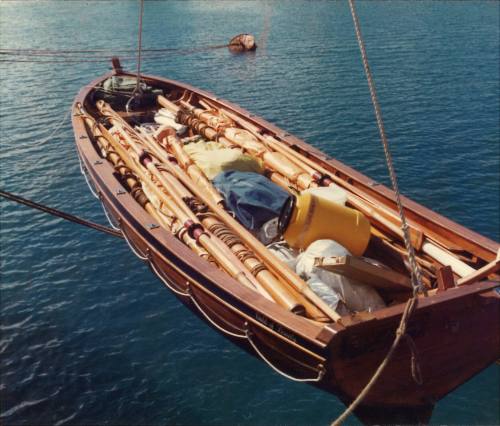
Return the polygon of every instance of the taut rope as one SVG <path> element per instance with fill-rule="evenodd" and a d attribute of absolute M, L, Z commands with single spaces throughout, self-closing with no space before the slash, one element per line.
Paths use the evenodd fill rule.
<path fill-rule="evenodd" d="M 107 227 L 81 218 L 59 210 L 37 203 L 6 191 L 0 190 L 0 196 L 4 198 L 44 212 L 52 215 L 96 230 L 116 237 L 123 238 L 123 236 L 121 232 Z"/>
<path fill-rule="evenodd" d="M 139 26 L 138 35 L 138 40 L 137 63 L 137 78 L 136 87 L 134 91 L 134 95 L 139 89 L 140 78 L 141 70 L 141 66 L 142 44 L 142 34 L 143 20 L 144 4 L 144 0 L 140 0 Z"/>
<path fill-rule="evenodd" d="M 129 107 L 131 103 L 137 96 L 141 94 L 140 84 L 141 68 L 142 43 L 142 34 L 143 20 L 144 4 L 144 0 L 140 0 L 139 24 L 138 35 L 137 63 L 137 70 L 136 85 L 129 100 L 126 105 L 126 110 L 129 111 Z"/>
<path fill-rule="evenodd" d="M 368 61 L 364 43 L 361 33 L 359 22 L 354 4 L 354 0 L 348 0 L 354 24 L 357 39 L 361 54 L 363 64 L 369 87 L 371 99 L 374 109 L 377 123 L 383 147 L 392 185 L 395 195 L 399 214 L 401 221 L 401 226 L 404 236 L 404 242 L 406 247 L 411 268 L 413 291 L 415 295 L 418 291 L 423 291 L 423 287 L 421 281 L 421 273 L 415 258 L 415 253 L 411 241 L 405 215 L 401 200 L 397 177 L 394 168 L 388 142 L 386 135 L 381 112 L 377 97 L 376 91 Z"/>
<path fill-rule="evenodd" d="M 413 297 L 409 299 L 405 306 L 395 338 L 387 354 L 369 381 L 357 397 L 341 415 L 330 426 L 340 426 L 347 418 L 361 403 L 375 384 L 390 361 L 402 337 L 406 338 L 411 354 L 411 368 L 412 376 L 417 384 L 421 384 L 422 380 L 415 344 L 410 335 L 406 334 L 406 328 L 410 318 L 417 306 L 418 302 L 417 296 L 419 292 L 427 293 L 422 284 L 420 271 L 411 242 L 405 215 L 400 196 L 399 188 L 386 135 L 381 112 L 377 97 L 376 91 L 368 61 L 364 43 L 360 29 L 360 25 L 353 0 L 348 0 L 353 21 L 357 40 L 360 50 L 364 69 L 367 79 L 371 98 L 382 143 L 392 185 L 394 191 L 403 233 L 405 246 L 408 253 L 408 258 L 410 263 L 413 292 Z"/>

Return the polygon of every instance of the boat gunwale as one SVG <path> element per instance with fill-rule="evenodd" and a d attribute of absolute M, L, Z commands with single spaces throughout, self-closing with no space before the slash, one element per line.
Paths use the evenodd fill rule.
<path fill-rule="evenodd" d="M 238 301 L 240 306 L 245 305 L 263 317 L 267 317 L 268 322 L 271 326 L 267 325 L 252 316 L 246 315 L 254 324 L 275 334 L 290 343 L 294 342 L 288 338 L 275 332 L 276 325 L 302 340 L 305 347 L 313 348 L 320 353 L 326 348 L 328 342 L 316 338 L 324 328 L 320 324 L 316 324 L 304 318 L 288 312 L 257 293 L 242 286 L 235 280 L 224 272 L 206 262 L 189 249 L 166 230 L 160 227 L 152 230 L 147 225 L 155 221 L 149 214 L 140 207 L 123 185 L 116 178 L 114 168 L 106 161 L 96 164 L 102 158 L 92 144 L 82 144 L 82 140 L 87 142 L 91 140 L 82 121 L 73 115 L 73 124 L 78 152 L 103 203 L 107 206 L 111 206 L 119 212 L 121 220 L 125 222 L 125 226 L 130 228 L 140 235 L 145 245 L 153 247 L 165 263 L 173 263 L 168 261 L 169 254 L 176 257 L 190 273 L 186 273 L 190 278 L 190 282 L 209 291 L 209 286 L 214 286 L 225 293 L 226 297 Z M 91 89 L 85 89 L 78 94 L 73 103 L 73 108 L 79 103 L 83 104 Z M 339 331 L 343 326 L 328 324 L 332 330 Z M 97 84 L 111 75 L 107 73 L 104 78 L 93 81 L 91 85 Z M 204 283 L 199 283 L 200 279 L 195 276 L 200 276 Z M 115 189 L 115 194 L 112 194 L 111 188 Z M 81 135 L 86 137 L 80 140 Z M 118 197 L 116 193 L 122 193 Z M 133 220 L 137 225 L 132 224 Z"/>
<path fill-rule="evenodd" d="M 240 285 L 225 273 L 213 267 L 214 271 L 210 271 L 211 278 L 202 274 L 207 281 L 249 306 L 256 312 L 266 315 L 273 321 L 289 330 L 294 335 L 299 335 L 322 352 L 337 334 L 362 324 L 369 323 L 371 319 L 386 319 L 400 317 L 404 308 L 404 303 L 391 306 L 373 312 L 370 319 L 362 320 L 352 320 L 348 317 L 343 317 L 343 325 L 336 323 L 320 326 L 286 311 L 280 307 Z M 333 167 L 346 175 L 352 180 L 356 179 L 370 191 L 391 200 L 394 196 L 391 190 L 332 158 L 292 135 L 285 134 L 282 130 L 261 118 L 257 117 L 240 107 L 218 97 L 211 93 L 177 81 L 149 75 L 141 75 L 146 80 L 157 81 L 177 88 L 194 92 L 236 112 L 241 116 L 255 124 L 279 136 L 282 141 L 290 146 L 297 145 L 311 152 L 320 163 Z M 145 235 L 151 236 L 169 252 L 175 255 L 180 252 L 190 257 L 189 268 L 200 273 L 200 269 L 206 272 L 209 265 L 166 231 L 162 229 L 158 231 L 160 239 L 144 226 L 145 218 L 138 220 Z M 500 285 L 498 282 L 480 281 L 461 287 L 453 288 L 426 298 L 419 299 L 419 309 L 456 299 L 476 292 L 481 293 Z M 405 197 L 403 201 L 406 209 L 415 209 L 417 214 L 432 213 L 432 220 L 442 227 L 449 224 L 453 232 L 460 232 L 478 240 L 477 245 L 484 244 L 486 250 L 493 252 L 497 243 L 444 217 Z M 132 73 L 112 71 L 96 79 L 80 90 L 74 101 L 73 106 L 80 102 L 83 106 L 88 95 L 99 83 L 114 75 L 136 76 Z M 128 205 L 133 205 L 137 215 L 152 219 L 127 192 L 124 196 Z M 81 129 L 78 135 L 76 123 L 80 121 L 72 117 L 78 151 L 83 154 L 80 148 L 84 148 L 78 136 L 88 133 L 82 123 L 77 124 Z M 115 184 L 126 190 L 116 178 L 112 166 L 106 162 L 99 166 L 101 171 L 107 168 Z M 98 174 L 87 155 L 82 155 L 88 170 Z M 90 144 L 96 159 L 103 159 Z M 118 198 L 108 194 L 108 203 Z M 256 322 L 261 327 L 273 330 L 256 320 Z M 195 268 L 198 263 L 200 268 Z M 248 299 L 253 299 L 250 304 Z"/>
<path fill-rule="evenodd" d="M 281 141 L 293 149 L 294 145 L 298 147 L 309 157 L 325 168 L 333 168 L 332 174 L 339 172 L 346 176 L 343 180 L 352 185 L 357 187 L 368 195 L 375 196 L 381 202 L 396 213 L 397 209 L 394 191 L 383 184 L 376 181 L 314 147 L 303 140 L 285 131 L 261 117 L 251 113 L 240 106 L 218 96 L 211 92 L 197 88 L 189 84 L 166 78 L 145 74 L 141 74 L 141 78 L 145 80 L 157 81 L 186 90 L 205 97 L 219 105 L 235 112 L 247 121 L 272 133 Z M 499 243 L 472 230 L 401 194 L 401 201 L 404 207 L 406 215 L 420 224 L 420 221 L 430 222 L 433 226 L 438 226 L 443 231 L 465 239 L 474 248 L 463 247 L 463 249 L 474 251 L 479 250 L 486 261 L 494 260 L 500 247 Z M 445 246 L 440 240 L 448 238 L 434 230 L 430 229 L 424 224 L 426 236 L 438 244 Z M 112 74 L 136 77 L 135 73 L 121 70 Z"/>

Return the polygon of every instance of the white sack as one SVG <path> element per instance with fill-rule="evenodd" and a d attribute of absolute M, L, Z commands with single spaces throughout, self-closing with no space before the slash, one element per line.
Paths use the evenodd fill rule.
<path fill-rule="evenodd" d="M 385 307 L 385 303 L 375 290 L 371 287 L 340 275 L 314 266 L 315 259 L 322 257 L 339 257 L 351 254 L 343 246 L 332 240 L 319 240 L 310 244 L 308 248 L 298 256 L 296 266 L 296 272 L 307 280 L 311 280 L 315 288 L 322 293 L 326 293 L 324 297 L 319 294 L 322 298 L 328 297 L 333 303 L 336 297 L 340 298 L 348 308 L 353 311 L 373 311 Z M 326 287 L 321 286 L 318 282 L 322 282 Z M 312 290 L 316 290 L 311 286 Z"/>
<path fill-rule="evenodd" d="M 295 270 L 297 260 L 297 256 L 298 252 L 295 250 L 289 247 L 287 243 L 283 241 L 279 242 L 276 242 L 269 245 L 267 247 L 274 255 L 284 263 L 288 265 L 292 270 Z"/>

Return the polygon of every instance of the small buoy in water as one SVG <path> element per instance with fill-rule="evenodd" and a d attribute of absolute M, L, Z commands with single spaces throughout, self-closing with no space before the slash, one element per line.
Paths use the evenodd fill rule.
<path fill-rule="evenodd" d="M 228 46 L 229 50 L 233 52 L 238 53 L 249 51 L 254 51 L 257 47 L 254 36 L 250 34 L 239 34 L 231 39 Z"/>

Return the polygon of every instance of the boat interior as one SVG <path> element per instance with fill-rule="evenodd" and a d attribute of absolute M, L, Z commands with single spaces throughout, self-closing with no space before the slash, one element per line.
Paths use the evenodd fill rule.
<path fill-rule="evenodd" d="M 297 314 L 314 321 L 327 322 L 365 314 L 406 302 L 418 290 L 425 298 L 487 278 L 497 278 L 498 256 L 492 243 L 486 247 L 461 235 L 461 227 L 449 221 L 440 222 L 441 217 L 426 209 L 406 201 L 407 234 L 402 230 L 400 216 L 389 190 L 370 184 L 371 180 L 357 173 L 352 176 L 350 168 L 328 160 L 324 155 L 240 109 L 205 92 L 194 90 L 166 81 L 143 77 L 138 85 L 134 75 L 123 74 L 109 77 L 94 88 L 81 107 L 94 148 L 115 167 L 117 179 L 133 193 L 138 194 L 137 185 L 143 190 L 136 200 L 166 228 L 198 255 L 270 300 Z M 253 189 L 260 187 L 263 178 L 272 184 L 265 191 L 276 189 L 286 200 L 262 225 L 258 203 L 265 194 L 249 201 L 248 181 L 244 182 L 245 173 L 257 174 Z M 223 165 L 205 164 L 227 152 L 234 156 Z M 405 236 L 414 249 L 416 266 L 408 259 Z M 207 143 L 213 148 L 203 153 L 209 160 L 193 148 Z M 256 215 L 252 227 L 246 226 L 249 212 Z M 242 175 L 236 180 L 231 165 Z M 412 281 L 412 270 L 419 272 Z M 219 172 L 214 178 L 213 166 Z"/>

